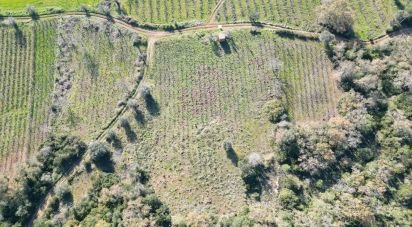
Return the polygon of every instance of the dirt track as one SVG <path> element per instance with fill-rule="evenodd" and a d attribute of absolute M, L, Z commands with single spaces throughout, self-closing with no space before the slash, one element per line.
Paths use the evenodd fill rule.
<path fill-rule="evenodd" d="M 254 24 L 245 22 L 239 23 L 225 23 L 221 24 L 214 23 L 214 19 L 219 8 L 223 4 L 224 0 L 221 0 L 216 6 L 207 24 L 197 26 L 173 31 L 164 31 L 144 29 L 144 28 L 133 26 L 122 20 L 105 16 L 100 14 L 76 12 L 68 12 L 61 14 L 56 14 L 40 16 L 37 20 L 74 16 L 85 16 L 105 21 L 109 20 L 118 26 L 133 32 L 137 32 L 146 36 L 148 40 L 147 55 L 148 64 L 149 64 L 153 55 L 156 41 L 164 37 L 171 37 L 199 31 L 204 31 L 217 30 L 219 25 L 225 30 L 236 29 L 250 29 Z M 366 45 L 373 45 L 387 40 L 393 37 L 412 33 L 412 28 L 407 28 L 388 34 L 383 35 L 370 41 L 362 41 L 354 39 L 345 39 L 341 37 L 336 37 L 340 40 L 360 42 Z M 260 23 L 259 26 L 266 29 L 295 32 L 306 37 L 316 38 L 320 35 L 316 32 L 310 32 L 277 25 L 269 23 Z M 29 224 L 33 224 L 34 219 L 44 209 L 48 199 L 52 193 L 53 187 L 47 194 L 38 207 L 37 210 Z M 107 130 L 111 128 L 126 111 L 124 108 L 117 116 L 115 116 L 108 126 L 95 140 L 99 140 L 103 138 Z M 71 175 L 73 171 L 70 172 L 58 179 L 55 185 L 57 185 L 65 181 L 67 176 Z M 21 22 L 29 22 L 33 19 L 29 17 L 17 17 L 15 18 Z M 76 166 L 72 168 L 76 170 Z"/>

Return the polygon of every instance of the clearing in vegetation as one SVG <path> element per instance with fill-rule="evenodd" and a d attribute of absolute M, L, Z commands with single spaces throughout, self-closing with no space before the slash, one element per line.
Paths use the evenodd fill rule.
<path fill-rule="evenodd" d="M 165 39 L 156 44 L 152 63 L 144 81 L 147 87 L 143 89 L 140 106 L 129 115 L 117 129 L 117 134 L 122 138 L 124 160 L 131 165 L 135 163 L 146 168 L 156 192 L 176 214 L 185 214 L 195 207 L 201 210 L 211 209 L 218 213 L 227 213 L 234 212 L 246 204 L 245 189 L 238 166 L 240 160 L 251 152 L 269 155 L 272 151 L 269 138 L 272 127 L 262 110 L 264 105 L 277 97 L 289 104 L 295 120 L 321 120 L 333 115 L 336 93 L 331 75 L 331 64 L 323 52 L 322 45 L 317 42 L 284 38 L 265 30 L 259 35 L 252 35 L 247 31 L 234 31 L 227 42 L 220 44 L 215 41 L 210 41 L 216 34 L 202 33 L 177 39 Z M 228 159 L 223 146 L 225 141 L 231 142 L 234 151 Z M 288 92 L 282 96 L 282 86 Z"/>

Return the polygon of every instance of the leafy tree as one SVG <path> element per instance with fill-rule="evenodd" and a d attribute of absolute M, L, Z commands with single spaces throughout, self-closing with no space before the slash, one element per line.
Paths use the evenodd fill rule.
<path fill-rule="evenodd" d="M 318 20 L 321 25 L 329 29 L 333 32 L 344 35 L 349 35 L 352 31 L 352 26 L 354 22 L 352 15 L 352 10 L 351 12 L 350 6 L 348 2 L 344 0 L 338 0 L 334 1 L 330 1 L 327 3 L 322 5 L 321 10 L 320 8 Z"/>
<path fill-rule="evenodd" d="M 110 159 L 111 157 L 111 153 L 110 151 L 103 143 L 99 142 L 94 142 L 96 143 L 92 143 L 89 147 L 91 156 L 91 160 L 95 163 L 99 163 L 104 162 Z"/>

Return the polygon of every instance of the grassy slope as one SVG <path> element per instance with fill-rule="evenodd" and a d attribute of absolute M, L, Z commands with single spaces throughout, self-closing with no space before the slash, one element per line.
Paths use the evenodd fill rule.
<path fill-rule="evenodd" d="M 56 123 L 57 131 L 69 133 L 82 137 L 86 141 L 95 137 L 103 128 L 107 126 L 118 111 L 117 103 L 125 98 L 125 96 L 134 89 L 136 83 L 134 79 L 138 74 L 137 69 L 134 64 L 140 53 L 146 51 L 133 46 L 131 35 L 119 30 L 119 37 L 113 38 L 110 33 L 105 33 L 102 29 L 98 31 L 91 29 L 82 28 L 81 26 L 75 26 L 72 31 L 72 39 L 76 43 L 76 48 L 72 49 L 70 64 L 70 68 L 74 70 L 74 77 L 72 81 L 72 86 L 67 96 L 67 101 Z M 91 23 L 87 21 L 81 21 L 80 25 Z"/>
<path fill-rule="evenodd" d="M 117 131 L 123 140 L 123 155 L 128 158 L 127 164 L 137 163 L 147 169 L 151 176 L 151 182 L 159 195 L 172 209 L 175 215 L 185 216 L 192 211 L 201 212 L 205 210 L 213 210 L 217 213 L 229 213 L 238 211 L 246 204 L 245 191 L 238 167 L 226 157 L 222 142 L 227 140 L 232 142 L 239 159 L 252 152 L 271 154 L 271 146 L 268 141 L 271 134 L 271 126 L 261 112 L 263 104 L 272 99 L 276 92 L 272 64 L 276 59 L 284 63 L 279 76 L 289 81 L 300 81 L 292 84 L 304 84 L 306 80 L 312 80 L 310 89 L 302 90 L 303 86 L 292 91 L 296 96 L 289 95 L 291 101 L 316 99 L 311 103 L 307 103 L 310 109 L 303 110 L 308 116 L 295 110 L 297 118 L 304 117 L 312 117 L 318 119 L 333 113 L 328 111 L 333 105 L 333 98 L 335 94 L 324 90 L 324 84 L 334 84 L 330 77 L 330 64 L 322 51 L 322 46 L 316 42 L 285 39 L 266 31 L 258 36 L 253 36 L 246 32 L 233 32 L 233 42 L 225 50 L 208 42 L 208 36 L 165 40 L 156 45 L 154 59 L 145 80 L 152 88 L 154 96 L 160 109 L 160 114 L 156 115 L 145 109 L 149 106 L 142 101 L 140 108 L 144 113 L 145 122 L 129 113 L 129 121 L 133 130 L 127 133 L 118 126 Z M 311 95 L 317 92 L 328 94 L 321 97 Z M 309 57 L 319 55 L 320 60 L 315 58 L 310 64 Z M 304 59 L 303 63 L 297 63 L 295 58 Z M 322 109 L 325 103 L 329 108 Z M 311 111 L 318 108 L 323 111 Z"/>

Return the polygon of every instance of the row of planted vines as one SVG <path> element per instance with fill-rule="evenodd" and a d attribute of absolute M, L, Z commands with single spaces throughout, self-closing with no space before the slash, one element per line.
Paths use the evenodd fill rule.
<path fill-rule="evenodd" d="M 29 148 L 27 138 L 30 119 L 31 99 L 33 91 L 32 78 L 33 72 L 34 34 L 30 28 L 22 28 L 17 30 L 6 28 L 1 28 L 0 31 L 0 139 L 0 169 L 4 172 L 14 168 L 16 164 L 24 160 Z"/>
<path fill-rule="evenodd" d="M 274 67 L 280 67 L 279 76 L 284 84 L 286 95 L 295 119 L 300 120 L 320 120 L 328 118 L 334 114 L 335 95 L 334 82 L 331 77 L 332 66 L 323 49 L 322 45 L 315 41 L 307 41 L 291 40 L 266 32 L 256 36 L 252 36 L 247 32 L 235 32 L 233 38 L 226 44 L 221 45 L 216 43 L 206 45 L 194 38 L 185 39 L 159 43 L 156 48 L 155 57 L 154 67 L 151 73 L 161 94 L 159 94 L 161 105 L 166 105 L 169 112 L 164 114 L 165 120 L 169 126 L 164 129 L 176 127 L 171 122 L 181 125 L 205 123 L 216 117 L 231 119 L 238 121 L 251 115 L 251 106 L 260 104 L 272 98 L 281 91 L 276 91 Z M 167 105 L 171 100 L 175 100 L 175 105 Z M 179 53 L 177 57 L 174 53 Z"/>
<path fill-rule="evenodd" d="M 160 112 L 149 125 L 141 127 L 135 132 L 139 138 L 136 147 L 138 159 L 150 172 L 154 187 L 171 208 L 188 211 L 197 205 L 195 201 L 205 202 L 204 207 L 209 205 L 201 198 L 206 193 L 217 209 L 229 209 L 241 206 L 245 202 L 240 199 L 243 194 L 239 172 L 225 155 L 222 143 L 227 140 L 231 141 L 237 154 L 242 155 L 255 151 L 263 153 L 271 151 L 270 139 L 271 125 L 263 115 L 263 105 L 277 97 L 286 102 L 295 121 L 306 120 L 319 121 L 333 116 L 337 93 L 334 82 L 331 77 L 331 64 L 323 51 L 323 46 L 316 41 L 293 40 L 281 37 L 264 29 L 260 35 L 251 35 L 249 31 L 232 31 L 229 41 L 221 43 L 210 41 L 210 37 L 218 34 L 202 33 L 189 37 L 163 40 L 156 44 L 152 64 L 145 80 L 152 90 Z M 238 195 L 232 198 L 226 195 Z M 134 122 L 132 117 L 129 122 Z"/>
<path fill-rule="evenodd" d="M 160 0 L 123 0 L 122 5 L 128 15 L 132 16 L 142 22 L 152 23 L 159 24 L 179 22 L 196 21 L 205 21 L 209 17 L 215 6 L 218 0 L 170 0 L 166 1 Z"/>
<path fill-rule="evenodd" d="M 57 20 L 47 20 L 40 22 L 36 22 L 35 27 L 35 33 L 34 74 L 32 105 L 30 127 L 30 139 L 29 143 L 30 151 L 35 151 L 42 142 L 44 142 L 51 129 L 51 108 L 54 86 L 56 51 L 56 37 Z"/>
<path fill-rule="evenodd" d="M 354 32 L 362 39 L 369 39 L 374 38 L 384 33 L 389 26 L 391 21 L 395 18 L 396 12 L 395 0 L 366 0 L 362 1 L 356 0 L 350 0 L 352 9 L 353 9 L 354 13 L 355 22 L 354 27 Z"/>
<path fill-rule="evenodd" d="M 225 0 L 218 14 L 218 20 L 230 22 L 237 21 L 249 21 L 251 16 L 258 16 L 258 20 L 261 21 L 272 22 L 281 25 L 293 27 L 298 27 L 307 30 L 313 30 L 316 18 L 316 7 L 320 5 L 320 0 L 308 0 L 306 1 L 298 0 Z"/>
<path fill-rule="evenodd" d="M 317 29 L 316 23 L 316 17 L 318 8 L 321 4 L 321 0 L 306 0 L 308 1 L 296 0 L 225 0 L 219 11 L 217 16 L 219 21 L 225 22 L 246 21 L 250 21 L 251 17 L 255 16 L 260 21 L 275 23 L 275 24 L 312 31 Z M 352 9 L 354 21 L 354 31 L 361 39 L 367 39 L 377 37 L 385 32 L 394 16 L 396 11 L 395 2 L 392 0 L 365 0 L 361 1 L 355 0 L 348 0 Z"/>

